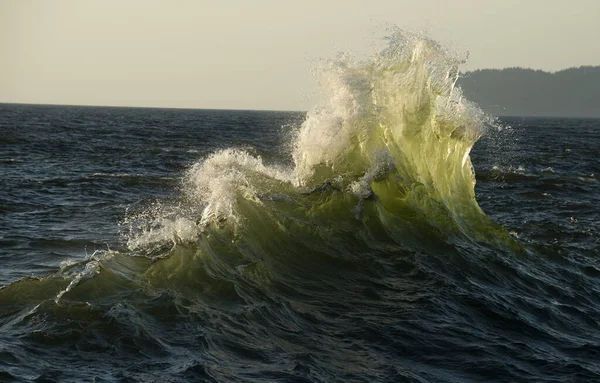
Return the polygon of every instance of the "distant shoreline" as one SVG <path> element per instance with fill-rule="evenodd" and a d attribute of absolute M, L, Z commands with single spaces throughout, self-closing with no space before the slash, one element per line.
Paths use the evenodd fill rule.
<path fill-rule="evenodd" d="M 547 117 L 600 118 L 600 66 L 584 66 L 577 68 L 571 68 L 555 72 L 546 72 L 538 70 L 520 68 L 490 69 L 477 70 L 465 73 L 458 79 L 457 84 L 461 87 L 466 98 L 476 103 L 486 112 L 496 116 L 529 116 L 534 117 L 543 116 Z"/>

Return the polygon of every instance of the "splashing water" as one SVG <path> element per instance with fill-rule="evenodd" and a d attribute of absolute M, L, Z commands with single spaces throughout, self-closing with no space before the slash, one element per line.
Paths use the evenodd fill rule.
<path fill-rule="evenodd" d="M 492 240 L 499 235 L 506 239 L 501 229 L 492 223 L 478 207 L 474 193 L 475 177 L 469 157 L 469 152 L 487 124 L 492 123 L 477 107 L 463 98 L 460 89 L 455 87 L 459 65 L 464 61 L 453 57 L 435 42 L 423 36 L 396 31 L 388 38 L 389 46 L 366 61 L 356 61 L 346 56 L 324 62 L 319 69 L 320 86 L 329 99 L 327 103 L 309 112 L 303 124 L 296 129 L 291 147 L 292 166 L 266 165 L 261 158 L 239 149 L 227 149 L 216 152 L 194 165 L 187 171 L 183 181 L 183 205 L 154 216 L 152 223 L 143 220 L 143 229 L 131 229 L 128 243 L 133 250 L 146 244 L 166 241 L 195 243 L 200 232 L 209 225 L 231 224 L 237 226 L 249 224 L 240 212 L 239 204 L 252 203 L 265 210 L 264 202 L 276 194 L 286 195 L 288 200 L 300 201 L 308 190 L 321 190 L 327 185 L 355 197 L 353 212 L 362 211 L 365 199 L 375 200 L 378 215 L 395 216 L 407 225 L 426 223 L 445 235 L 460 233 L 476 240 Z M 316 214 L 320 207 L 312 207 L 310 214 Z"/>

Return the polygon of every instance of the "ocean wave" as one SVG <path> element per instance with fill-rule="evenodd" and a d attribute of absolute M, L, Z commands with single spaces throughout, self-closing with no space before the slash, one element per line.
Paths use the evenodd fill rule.
<path fill-rule="evenodd" d="M 348 205 L 338 211 L 340 222 L 351 217 L 359 218 L 366 205 L 375 205 L 369 213 L 379 215 L 380 221 L 394 217 L 404 221 L 400 225 L 413 225 L 415 220 L 447 236 L 458 234 L 473 240 L 495 241 L 499 236 L 510 242 L 509 236 L 481 212 L 474 195 L 475 178 L 469 155 L 471 148 L 492 121 L 473 104 L 463 98 L 460 89 L 455 86 L 461 59 L 453 57 L 434 41 L 422 36 L 396 31 L 389 38 L 389 47 L 364 62 L 345 57 L 324 61 L 318 69 L 320 83 L 329 101 L 309 112 L 305 121 L 293 130 L 290 155 L 292 165 L 266 165 L 260 157 L 239 149 L 226 149 L 215 152 L 192 166 L 184 176 L 182 201 L 174 209 L 162 208 L 160 213 L 139 212 L 128 218 L 127 242 L 133 250 L 147 245 L 155 247 L 158 242 L 197 243 L 199 233 L 209 226 L 232 225 L 238 227 L 259 224 L 244 214 L 242 204 L 261 211 L 260 219 L 279 219 L 280 226 L 285 227 L 285 210 L 296 210 L 297 206 L 311 206 L 300 214 L 305 221 L 319 215 L 329 215 L 332 204 Z M 313 204 L 314 191 L 323 191 L 320 203 Z"/>

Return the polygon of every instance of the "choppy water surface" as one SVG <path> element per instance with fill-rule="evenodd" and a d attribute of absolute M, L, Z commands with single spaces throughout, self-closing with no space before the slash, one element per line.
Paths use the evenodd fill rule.
<path fill-rule="evenodd" d="M 594 382 L 600 380 L 600 207 L 599 176 L 600 120 L 510 118 L 494 121 L 484 116 L 453 87 L 457 64 L 431 42 L 399 36 L 369 63 L 331 62 L 323 70 L 323 84 L 331 96 L 328 104 L 308 113 L 0 105 L 0 339 L 0 381 L 77 382 L 82 381 L 339 382 Z"/>

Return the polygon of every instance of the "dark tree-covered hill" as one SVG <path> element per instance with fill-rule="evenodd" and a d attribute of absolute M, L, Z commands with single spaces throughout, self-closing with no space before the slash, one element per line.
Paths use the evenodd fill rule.
<path fill-rule="evenodd" d="M 466 98 L 479 104 L 482 109 L 494 115 L 523 116 L 574 117 L 600 117 L 600 66 L 583 66 L 578 68 L 571 68 L 552 73 L 536 70 L 519 68 L 495 69 L 478 70 L 464 73 L 458 82 Z"/>

